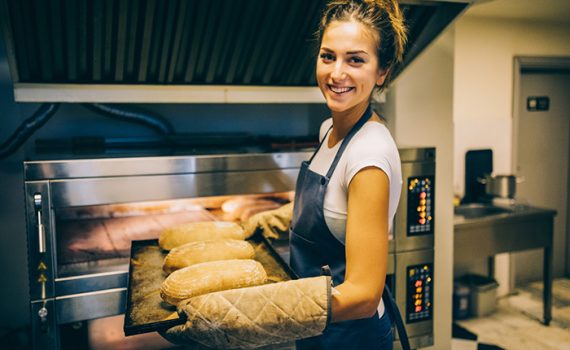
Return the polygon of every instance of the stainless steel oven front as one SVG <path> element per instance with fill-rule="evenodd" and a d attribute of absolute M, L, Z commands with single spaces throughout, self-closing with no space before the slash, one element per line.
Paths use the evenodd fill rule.
<path fill-rule="evenodd" d="M 76 348 L 80 341 L 86 348 L 107 338 L 111 347 L 138 344 L 168 346 L 159 336 L 143 335 L 125 339 L 122 335 L 120 315 L 124 314 L 130 245 L 131 240 L 155 238 L 163 227 L 183 222 L 226 219 L 228 214 L 221 211 L 221 203 L 236 196 L 269 199 L 279 204 L 291 199 L 301 161 L 310 158 L 310 152 L 277 152 L 273 153 L 178 156 L 174 157 L 137 157 L 34 161 L 25 162 L 25 183 L 31 311 L 33 344 L 35 349 Z M 404 184 L 402 198 L 390 242 L 390 271 L 388 278 L 405 321 L 414 347 L 427 346 L 433 343 L 432 319 L 433 303 L 429 289 L 433 289 L 433 216 L 433 186 L 429 194 L 432 206 L 428 209 L 425 187 L 426 180 L 433 184 L 435 154 L 432 148 L 399 150 L 403 164 Z M 418 292 L 417 283 L 423 283 L 422 292 Z M 107 337 L 95 336 L 106 331 Z"/>

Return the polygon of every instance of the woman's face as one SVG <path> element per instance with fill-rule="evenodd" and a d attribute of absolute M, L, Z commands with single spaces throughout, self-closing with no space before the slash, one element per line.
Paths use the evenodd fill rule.
<path fill-rule="evenodd" d="M 370 96 L 375 86 L 383 84 L 386 74 L 380 69 L 376 49 L 376 42 L 375 35 L 361 23 L 353 21 L 347 22 L 334 21 L 330 23 L 323 35 L 316 70 L 317 82 L 326 100 L 328 107 L 335 112 L 343 112 L 362 104 L 368 104 Z"/>

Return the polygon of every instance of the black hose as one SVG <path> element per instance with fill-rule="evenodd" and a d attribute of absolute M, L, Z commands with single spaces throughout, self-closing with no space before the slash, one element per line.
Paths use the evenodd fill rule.
<path fill-rule="evenodd" d="M 59 104 L 42 104 L 34 114 L 23 122 L 16 130 L 0 147 L 0 159 L 5 158 L 15 152 L 31 135 L 45 124 L 55 113 L 59 107 Z"/>
<path fill-rule="evenodd" d="M 146 126 L 160 133 L 160 134 L 169 135 L 174 134 L 174 128 L 166 119 L 160 116 L 144 113 L 126 110 L 102 104 L 92 103 L 94 104 L 83 104 L 83 106 L 91 110 L 113 118 L 124 120 Z"/>

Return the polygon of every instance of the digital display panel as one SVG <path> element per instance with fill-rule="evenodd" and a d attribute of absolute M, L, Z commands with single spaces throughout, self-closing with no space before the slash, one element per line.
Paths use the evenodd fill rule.
<path fill-rule="evenodd" d="M 406 322 L 409 323 L 432 319 L 433 313 L 433 264 L 420 264 L 422 265 L 409 266 L 407 269 L 407 291 L 406 314 Z"/>
<path fill-rule="evenodd" d="M 434 230 L 434 193 L 434 176 L 421 176 L 408 178 L 407 185 L 408 192 L 407 205 L 407 236 L 415 236 L 429 234 L 433 234 Z"/>

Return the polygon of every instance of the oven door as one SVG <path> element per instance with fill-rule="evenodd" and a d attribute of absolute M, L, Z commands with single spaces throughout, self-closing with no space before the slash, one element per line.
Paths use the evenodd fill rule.
<path fill-rule="evenodd" d="M 162 228 L 184 222 L 217 220 L 215 211 L 204 208 L 204 201 L 214 198 L 218 201 L 236 195 L 271 196 L 288 194 L 294 187 L 298 172 L 297 168 L 286 169 L 251 171 L 235 171 L 147 176 L 131 176 L 61 179 L 41 181 L 31 181 L 26 183 L 31 306 L 34 347 L 43 349 L 58 348 L 62 344 L 61 331 L 68 325 L 79 325 L 83 321 L 123 314 L 125 310 L 129 252 L 131 240 L 157 238 Z"/>

